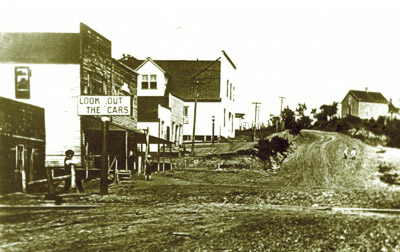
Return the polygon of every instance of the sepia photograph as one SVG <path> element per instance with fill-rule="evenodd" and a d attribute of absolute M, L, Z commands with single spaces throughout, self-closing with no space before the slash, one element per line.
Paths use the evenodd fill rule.
<path fill-rule="evenodd" d="M 393 0 L 270 0 L 230 1 L 136 0 L 92 1 L 2 0 L 0 12 L 0 251 L 369 251 L 400 251 L 400 2 Z"/>

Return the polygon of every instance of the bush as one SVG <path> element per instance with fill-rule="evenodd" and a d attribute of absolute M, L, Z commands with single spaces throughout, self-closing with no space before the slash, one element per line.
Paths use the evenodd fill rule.
<path fill-rule="evenodd" d="M 264 169 L 267 169 L 266 165 L 268 162 L 268 167 L 271 167 L 271 158 L 276 159 L 279 154 L 286 158 L 287 154 L 286 153 L 290 145 L 290 143 L 286 139 L 276 136 L 271 139 L 272 140 L 264 139 L 260 139 L 257 146 L 256 145 L 257 153 L 257 157 L 259 157 L 264 163 Z"/>

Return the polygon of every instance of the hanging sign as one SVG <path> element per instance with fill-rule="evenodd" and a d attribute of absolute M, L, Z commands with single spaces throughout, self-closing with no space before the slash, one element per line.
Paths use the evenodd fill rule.
<path fill-rule="evenodd" d="M 78 105 L 78 115 L 82 116 L 85 115 L 93 116 L 108 115 L 131 115 L 131 96 L 79 96 L 77 101 Z"/>

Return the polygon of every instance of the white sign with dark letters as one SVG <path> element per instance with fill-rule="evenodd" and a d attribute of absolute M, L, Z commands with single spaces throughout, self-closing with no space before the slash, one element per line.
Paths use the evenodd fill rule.
<path fill-rule="evenodd" d="M 101 115 L 131 115 L 131 96 L 78 96 L 78 115 L 82 116 L 83 115 L 95 116 L 96 115 L 100 116 Z"/>

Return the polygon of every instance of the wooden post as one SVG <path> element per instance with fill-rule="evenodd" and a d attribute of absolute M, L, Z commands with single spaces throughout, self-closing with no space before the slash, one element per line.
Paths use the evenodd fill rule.
<path fill-rule="evenodd" d="M 100 184 L 100 195 L 104 195 L 108 194 L 108 185 L 107 181 L 108 173 L 108 169 L 107 164 L 108 166 L 107 159 L 108 154 L 107 147 L 107 142 L 109 127 L 109 122 L 110 118 L 108 117 L 102 117 L 102 132 L 103 134 L 102 139 L 103 137 L 102 146 L 102 156 L 101 154 L 102 162 Z"/>
<path fill-rule="evenodd" d="M 54 188 L 53 179 L 51 171 L 49 167 L 46 167 L 46 172 L 47 180 L 49 191 L 50 194 L 54 194 Z"/>
<path fill-rule="evenodd" d="M 170 169 L 172 172 L 172 145 L 170 141 L 169 145 L 170 153 Z"/>
<path fill-rule="evenodd" d="M 34 154 L 35 150 L 33 147 L 31 150 L 31 154 L 29 158 L 30 158 L 29 167 L 30 174 L 29 175 L 29 179 L 28 183 L 29 182 L 34 180 Z"/>
<path fill-rule="evenodd" d="M 158 139 L 157 148 L 157 172 L 160 172 L 160 144 Z M 159 126 L 158 129 L 158 137 L 160 140 L 161 136 L 161 119 L 159 119 L 158 126 Z"/>
<path fill-rule="evenodd" d="M 26 174 L 24 169 L 21 170 L 22 187 L 22 190 L 25 194 L 26 192 Z"/>
<path fill-rule="evenodd" d="M 128 131 L 126 131 L 125 146 L 125 169 L 127 172 L 128 168 L 128 154 L 129 156 L 128 147 Z"/>
<path fill-rule="evenodd" d="M 118 159 L 116 159 L 115 162 L 115 167 L 114 176 L 114 180 L 115 182 L 119 182 L 119 178 L 118 163 Z"/>
<path fill-rule="evenodd" d="M 148 169 L 147 165 L 147 161 L 149 152 L 149 127 L 147 127 L 146 134 L 146 148 L 145 152 L 144 165 L 144 173 L 146 174 L 147 169 Z"/>
<path fill-rule="evenodd" d="M 163 143 L 163 172 L 165 172 L 165 143 Z"/>
<path fill-rule="evenodd" d="M 72 187 L 75 191 L 77 189 L 76 184 L 76 178 L 75 165 L 73 164 L 71 164 L 71 189 Z"/>

